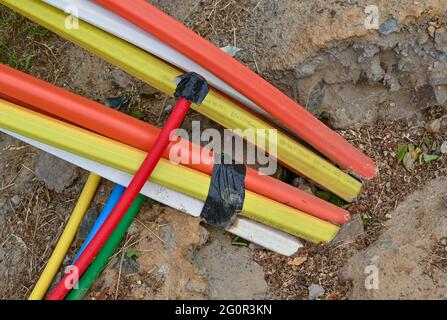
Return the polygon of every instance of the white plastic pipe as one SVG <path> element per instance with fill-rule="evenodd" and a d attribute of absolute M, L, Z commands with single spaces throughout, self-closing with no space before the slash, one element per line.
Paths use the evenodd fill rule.
<path fill-rule="evenodd" d="M 138 27 L 110 11 L 88 0 L 43 0 L 45 3 L 64 11 L 64 12 L 91 24 L 132 44 L 156 56 L 185 71 L 192 71 L 198 73 L 208 81 L 212 86 L 225 93 L 239 102 L 272 121 L 275 121 L 268 113 L 220 79 L 205 69 L 174 49 L 155 38 Z"/>
<path fill-rule="evenodd" d="M 237 217 L 235 222 L 227 231 L 265 248 L 286 256 L 290 256 L 297 252 L 302 246 L 301 242 L 296 238 L 290 235 L 243 217 Z M 132 179 L 131 175 L 99 163 L 56 148 L 17 134 L 13 132 L 0 128 L 0 131 L 64 160 L 115 183 L 125 186 L 129 184 Z M 150 182 L 147 182 L 140 193 L 163 204 L 198 218 L 205 204 L 201 201 L 193 198 L 184 194 Z"/>

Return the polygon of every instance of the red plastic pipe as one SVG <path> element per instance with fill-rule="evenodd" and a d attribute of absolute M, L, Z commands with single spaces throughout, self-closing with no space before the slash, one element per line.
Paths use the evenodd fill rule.
<path fill-rule="evenodd" d="M 351 145 L 342 137 L 322 123 L 306 110 L 268 82 L 224 52 L 171 17 L 165 14 L 145 0 L 132 0 L 128 1 L 116 0 L 94 0 L 95 2 L 112 11 L 138 26 L 155 37 L 177 50 L 211 72 L 258 105 L 323 154 L 344 168 L 353 172 L 362 178 L 371 179 L 378 173 L 375 164 L 371 159 Z"/>
<path fill-rule="evenodd" d="M 160 129 L 122 113 L 33 77 L 4 65 L 0 65 L 0 95 L 14 97 L 15 103 L 25 106 L 30 106 L 43 113 L 47 113 L 112 139 L 143 150 L 151 150 Z M 328 221 L 341 224 L 350 220 L 349 212 L 345 210 L 272 177 L 259 175 L 257 171 L 247 167 L 247 175 L 245 181 L 245 185 L 247 189 L 281 203 Z M 214 157 L 212 152 L 204 152 L 204 149 L 186 140 L 180 139 L 182 153 L 189 152 L 189 161 L 183 164 L 202 172 L 212 175 Z M 201 154 L 201 164 L 194 164 L 192 160 Z M 172 143 L 164 154 L 164 158 L 169 159 L 169 150 L 173 145 Z"/>
<path fill-rule="evenodd" d="M 73 266 L 77 270 L 78 276 L 81 276 L 107 241 L 115 229 L 136 198 L 158 163 L 169 143 L 170 134 L 180 126 L 190 107 L 191 103 L 186 98 L 180 98 L 174 107 L 170 116 L 140 168 L 135 175 L 131 182 L 103 225 L 78 259 Z M 75 284 L 67 285 L 67 279 L 71 276 L 67 274 L 47 297 L 48 300 L 61 300 L 65 297 Z"/>

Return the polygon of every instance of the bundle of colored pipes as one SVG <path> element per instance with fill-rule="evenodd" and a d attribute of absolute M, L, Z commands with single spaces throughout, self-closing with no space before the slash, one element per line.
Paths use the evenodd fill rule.
<path fill-rule="evenodd" d="M 176 98 L 177 103 L 162 130 L 122 113 L 0 64 L 0 130 L 91 172 L 77 204 L 57 245 L 30 297 L 34 299 L 43 299 L 63 261 L 98 185 L 101 177 L 115 182 L 116 186 L 91 232 L 64 277 L 46 298 L 51 299 L 80 299 L 107 264 L 142 205 L 143 195 L 224 228 L 229 232 L 284 255 L 292 255 L 302 246 L 297 237 L 316 243 L 331 241 L 339 231 L 339 226 L 350 219 L 348 211 L 274 178 L 259 174 L 256 170 L 236 164 L 219 165 L 213 152 L 176 136 L 170 143 L 169 135 L 180 125 L 190 106 L 197 111 L 228 129 L 237 129 L 241 132 L 247 129 L 278 129 L 275 142 L 267 135 L 260 137 L 243 136 L 247 141 L 270 154 L 272 142 L 277 149 L 276 161 L 347 202 L 353 202 L 361 191 L 361 182 L 346 172 L 360 179 L 371 179 L 377 174 L 374 162 L 292 100 L 230 56 L 143 0 L 122 1 L 116 0 L 0 0 L 5 5 L 63 37 L 90 51 L 163 92 Z M 212 191 L 220 193 L 217 179 L 222 176 L 228 178 L 237 202 L 224 204 L 224 199 L 212 197 Z M 174 164 L 168 160 L 172 151 L 182 153 L 181 164 Z M 67 26 L 67 14 L 80 19 L 72 26 Z M 322 156 L 300 144 L 298 138 L 320 152 Z"/>

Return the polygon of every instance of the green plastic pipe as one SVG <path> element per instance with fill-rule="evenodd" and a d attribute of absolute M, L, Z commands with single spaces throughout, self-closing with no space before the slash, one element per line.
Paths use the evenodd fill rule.
<path fill-rule="evenodd" d="M 72 290 L 64 300 L 81 300 L 85 295 L 94 281 L 98 278 L 108 263 L 110 258 L 115 252 L 122 240 L 135 217 L 141 208 L 144 198 L 143 196 L 139 195 L 135 200 L 108 240 L 98 254 L 92 263 L 82 276 L 78 283 L 78 288 Z"/>

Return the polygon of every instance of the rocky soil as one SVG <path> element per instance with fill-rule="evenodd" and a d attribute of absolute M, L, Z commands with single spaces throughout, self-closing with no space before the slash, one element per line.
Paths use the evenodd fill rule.
<path fill-rule="evenodd" d="M 155 4 L 219 46 L 232 45 L 242 49 L 235 57 L 272 82 L 375 159 L 379 168 L 378 178 L 367 183 L 359 200 L 348 207 L 353 216 L 334 243 L 318 246 L 308 244 L 293 257 L 285 258 L 252 245 L 234 246 L 229 235 L 204 225 L 197 220 L 148 200 L 113 259 L 87 298 L 94 299 L 194 299 L 213 298 L 354 299 L 446 299 L 447 247 L 446 202 L 447 142 L 447 0 L 408 1 L 374 1 L 380 15 L 378 30 L 365 28 L 367 1 L 217 0 L 196 1 L 154 0 Z M 86 179 L 86 173 L 2 134 L 0 140 L 0 297 L 6 299 L 26 297 L 45 264 L 65 224 Z M 127 96 L 131 99 L 120 110 L 162 127 L 172 100 L 85 51 L 0 7 L 0 61 L 94 100 L 102 102 L 111 97 Z M 398 164 L 399 145 L 412 144 L 423 153 L 438 156 L 435 161 L 407 160 Z M 104 180 L 99 188 L 84 226 L 86 230 L 106 200 L 113 186 Z M 192 120 L 201 120 L 202 127 L 217 126 L 193 111 L 183 125 L 188 128 Z M 83 239 L 80 234 L 69 254 L 70 260 Z"/>

